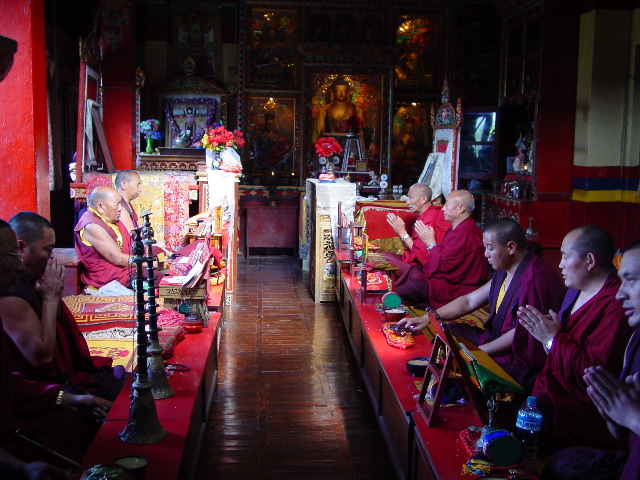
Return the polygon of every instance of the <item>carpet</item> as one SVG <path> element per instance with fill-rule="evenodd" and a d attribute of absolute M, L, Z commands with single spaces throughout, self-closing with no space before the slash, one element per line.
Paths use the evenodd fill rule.
<path fill-rule="evenodd" d="M 80 295 L 63 297 L 63 301 L 71 312 L 81 332 L 86 339 L 91 355 L 107 356 L 113 358 L 113 365 L 121 365 L 131 372 L 135 367 L 135 338 L 136 332 L 135 309 L 135 300 L 134 296 L 112 297 L 101 297 Z M 162 354 L 164 359 L 170 358 L 173 354 L 176 344 L 183 340 L 185 333 L 177 313 L 167 315 L 170 311 L 164 312 L 159 308 L 158 313 L 158 341 L 163 350 Z"/>

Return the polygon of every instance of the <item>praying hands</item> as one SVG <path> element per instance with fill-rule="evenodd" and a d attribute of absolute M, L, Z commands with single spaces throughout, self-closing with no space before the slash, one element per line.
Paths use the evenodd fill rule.
<path fill-rule="evenodd" d="M 620 429 L 614 427 L 623 427 L 636 433 L 640 433 L 640 372 L 627 377 L 624 383 L 605 368 L 601 366 L 585 368 L 584 380 L 587 385 L 587 393 L 604 419 L 616 425 L 610 425 L 610 432 L 620 439 Z"/>
<path fill-rule="evenodd" d="M 424 243 L 426 246 L 436 244 L 435 231 L 433 227 L 425 224 L 421 221 L 417 220 L 414 225 L 414 228 L 419 237 Z"/>
<path fill-rule="evenodd" d="M 561 327 L 560 323 L 560 319 L 557 313 L 551 310 L 548 315 L 545 315 L 535 308 L 529 305 L 519 308 L 517 313 L 519 321 L 529 332 L 535 338 L 541 342 L 546 347 L 553 339 Z"/>

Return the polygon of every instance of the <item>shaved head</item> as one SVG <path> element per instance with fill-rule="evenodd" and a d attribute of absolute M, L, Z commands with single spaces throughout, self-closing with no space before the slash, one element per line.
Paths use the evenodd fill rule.
<path fill-rule="evenodd" d="M 484 233 L 495 233 L 495 239 L 499 245 L 505 246 L 510 242 L 514 242 L 517 246 L 519 250 L 526 250 L 526 238 L 525 233 L 521 226 L 511 218 L 503 218 L 494 221 L 487 226 Z"/>
<path fill-rule="evenodd" d="M 87 200 L 88 205 L 93 208 L 97 208 L 98 204 L 111 202 L 116 200 L 119 201 L 120 195 L 115 189 L 109 186 L 102 185 L 95 188 L 90 194 Z"/>

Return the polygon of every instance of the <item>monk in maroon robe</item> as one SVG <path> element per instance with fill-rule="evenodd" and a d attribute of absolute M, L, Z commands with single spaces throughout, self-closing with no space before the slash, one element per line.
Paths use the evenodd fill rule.
<path fill-rule="evenodd" d="M 394 289 L 406 304 L 425 305 L 438 308 L 458 297 L 474 291 L 486 282 L 488 268 L 484 256 L 482 234 L 471 216 L 475 205 L 472 194 L 465 190 L 458 190 L 450 193 L 443 209 L 444 218 L 452 225 L 443 238 L 441 243 L 436 243 L 434 227 L 416 224 L 415 229 L 429 251 L 429 259 L 423 267 L 421 278 L 410 280 Z"/>
<path fill-rule="evenodd" d="M 434 311 L 441 320 L 454 320 L 488 304 L 492 311 L 483 329 L 462 323 L 449 323 L 450 330 L 477 345 L 495 359 L 513 378 L 530 391 L 535 374 L 544 366 L 546 355 L 540 343 L 518 324 L 516 312 L 519 305 L 533 305 L 542 311 L 557 310 L 561 305 L 565 290 L 564 286 L 551 266 L 540 257 L 527 250 L 525 233 L 520 225 L 511 219 L 504 218 L 494 221 L 483 232 L 485 255 L 496 272 L 492 280 L 473 292 L 458 298 Z M 429 322 L 428 316 L 402 320 L 398 323 L 420 329 L 425 328 Z"/>
<path fill-rule="evenodd" d="M 383 253 L 390 264 L 398 268 L 394 285 L 399 286 L 411 279 L 421 278 L 422 272 L 422 266 L 428 261 L 430 249 L 420 238 L 415 228 L 411 228 L 411 235 L 407 231 L 407 226 L 402 218 L 391 212 L 387 214 L 387 222 L 398 236 L 404 245 L 404 253 L 400 255 L 390 252 Z M 442 207 L 431 203 L 432 192 L 429 186 L 422 184 L 414 184 L 408 191 L 407 203 L 410 211 L 420 214 L 413 224 L 420 223 L 434 228 L 436 243 L 440 243 L 446 232 L 452 225 L 444 219 Z"/>
<path fill-rule="evenodd" d="M 630 327 L 635 329 L 626 349 L 624 365 L 618 378 L 602 366 L 587 368 L 584 376 L 588 394 L 602 417 L 607 420 L 607 426 L 611 434 L 619 440 L 627 440 L 627 448 L 619 450 L 602 450 L 586 447 L 573 447 L 562 450 L 553 457 L 543 472 L 543 478 L 556 480 L 586 480 L 598 478 L 613 478 L 625 480 L 635 480 L 640 478 L 640 240 L 630 246 L 624 253 L 618 274 L 621 284 L 616 297 L 621 302 Z"/>
<path fill-rule="evenodd" d="M 560 266 L 568 291 L 558 314 L 552 311 L 546 316 L 532 306 L 521 306 L 518 312 L 519 320 L 526 329 L 543 344 L 548 354 L 545 366 L 536 377 L 532 394 L 538 398 L 538 405 L 543 414 L 545 431 L 540 445 L 541 449 L 554 451 L 559 448 L 574 445 L 584 445 L 598 447 L 612 447 L 620 443 L 609 434 L 604 420 L 589 397 L 583 375 L 586 368 L 594 366 L 603 366 L 612 371 L 621 371 L 625 347 L 632 333 L 632 329 L 626 321 L 624 311 L 615 297 L 620 285 L 612 263 L 614 252 L 613 242 L 607 232 L 595 225 L 588 225 L 573 230 L 566 235 L 561 246 L 562 259 Z"/>
<path fill-rule="evenodd" d="M 83 284 L 99 288 L 114 280 L 128 287 L 131 283 L 132 278 L 131 259 L 131 236 L 119 219 L 122 211 L 121 198 L 116 190 L 107 186 L 99 186 L 92 191 L 88 198 L 88 209 L 82 216 L 74 229 L 75 235 L 74 241 L 77 254 L 82 263 L 81 278 Z"/>
<path fill-rule="evenodd" d="M 138 216 L 131 202 L 140 195 L 142 182 L 139 174 L 132 170 L 120 170 L 116 176 L 114 181 L 115 187 L 121 198 L 122 212 L 119 220 L 122 222 L 128 232 L 130 232 L 138 226 Z"/>
<path fill-rule="evenodd" d="M 0 313 L 5 331 L 9 336 L 8 348 L 11 354 L 14 371 L 21 372 L 27 379 L 66 385 L 64 390 L 80 393 L 88 392 L 113 401 L 125 382 L 127 375 L 122 366 L 111 367 L 112 361 L 110 357 L 91 356 L 86 342 L 67 307 L 61 300 L 63 281 L 62 267 L 51 254 L 55 243 L 55 233 L 50 222 L 36 213 L 27 211 L 15 214 L 8 222 L 17 234 L 19 248 L 22 255 L 23 268 L 11 295 L 0 298 Z"/>
<path fill-rule="evenodd" d="M 71 406 L 92 408 L 96 419 L 102 421 L 112 403 L 91 395 L 75 395 L 62 392 L 60 385 L 50 385 L 26 380 L 18 373 L 11 372 L 13 368 L 6 346 L 7 339 L 0 320 L 0 400 L 0 446 L 3 450 L 0 454 L 0 472 L 6 475 L 12 472 L 20 472 L 32 468 L 23 463 L 41 459 L 42 452 L 35 451 L 22 441 L 17 440 L 13 434 L 19 428 L 21 434 L 40 442 L 62 454 L 79 460 L 89 444 L 95 430 L 76 411 L 65 407 Z M 22 269 L 18 244 L 15 234 L 4 220 L 0 220 L 0 298 L 9 293 L 16 280 L 18 271 Z"/>

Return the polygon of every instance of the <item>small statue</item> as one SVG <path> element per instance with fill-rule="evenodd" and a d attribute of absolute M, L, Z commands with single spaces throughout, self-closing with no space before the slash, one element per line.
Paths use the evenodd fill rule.
<path fill-rule="evenodd" d="M 374 171 L 371 171 L 369 172 L 370 180 L 367 184 L 369 186 L 375 187 L 379 187 L 379 178 L 375 173 Z"/>

